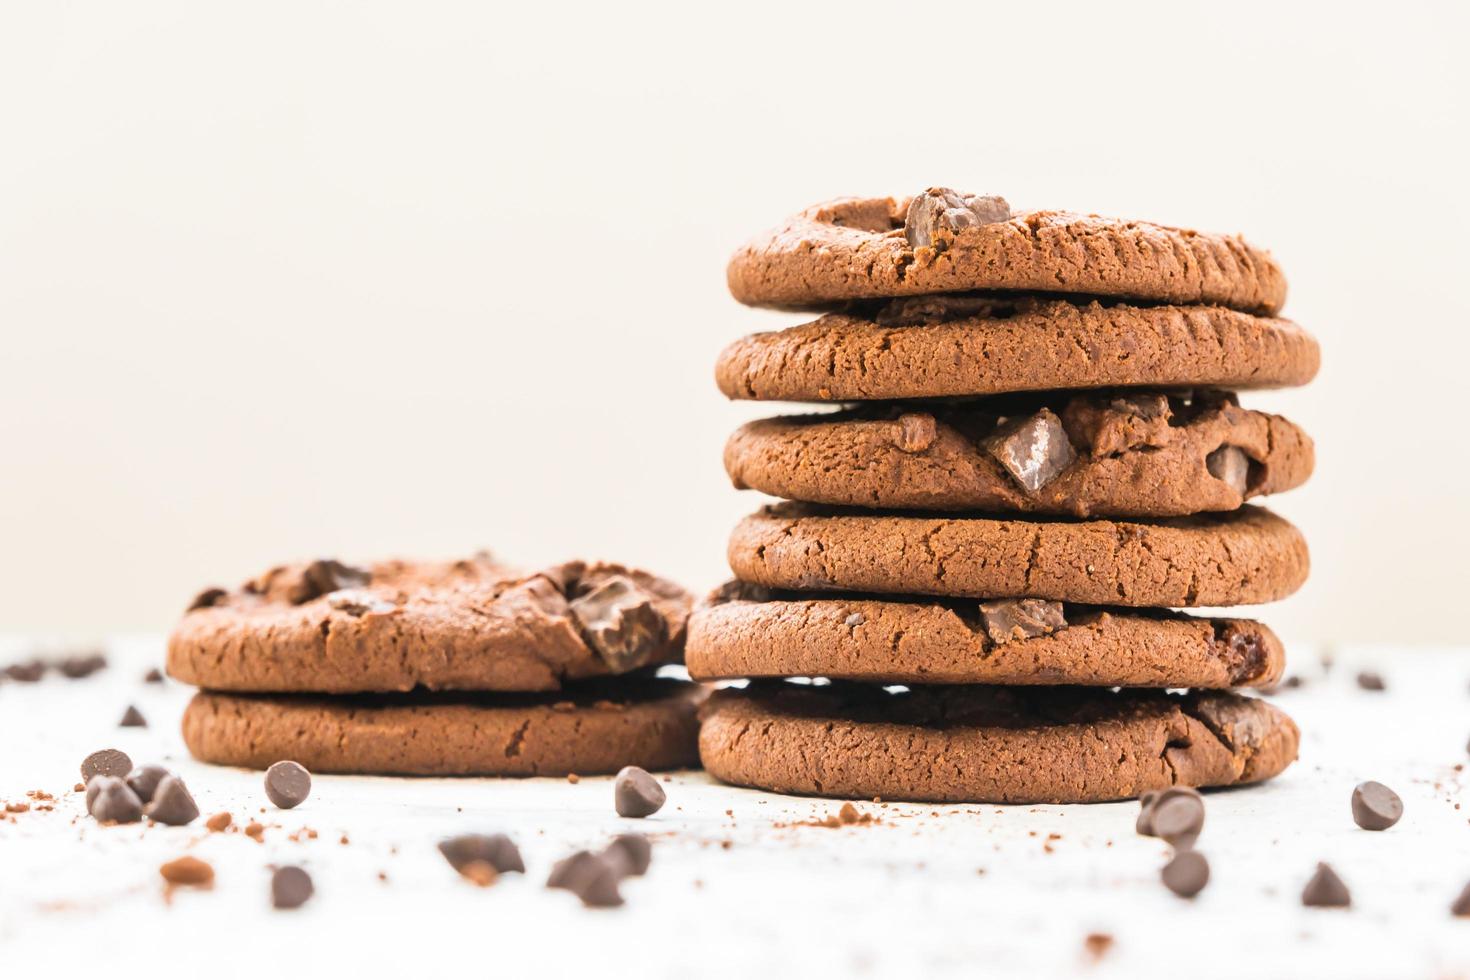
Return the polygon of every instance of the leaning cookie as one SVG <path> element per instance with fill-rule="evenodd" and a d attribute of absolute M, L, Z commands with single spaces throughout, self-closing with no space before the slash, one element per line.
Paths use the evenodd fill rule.
<path fill-rule="evenodd" d="M 515 572 L 482 558 L 450 563 L 381 562 L 361 569 L 330 560 L 278 567 L 231 593 L 215 588 L 199 595 L 171 636 L 168 651 L 168 673 L 181 681 L 220 691 L 346 693 L 413 690 L 553 691 L 569 681 L 612 675 L 681 660 L 691 597 L 680 587 L 650 574 L 611 564 L 573 562 L 530 574 Z"/>
<path fill-rule="evenodd" d="M 1251 315 L 1219 306 L 1143 306 L 1027 295 L 945 294 L 898 299 L 824 317 L 789 329 L 751 335 L 729 345 L 719 357 L 715 378 L 724 395 L 734 399 L 827 402 L 981 396 L 1027 391 L 1135 386 L 1245 389 L 1304 385 L 1316 375 L 1321 357 L 1316 339 L 1291 321 Z"/>
<path fill-rule="evenodd" d="M 1223 692 L 1166 693 L 1158 691 L 1061 688 L 941 687 L 890 691 L 871 685 L 804 686 L 780 682 L 756 682 L 745 690 L 727 689 L 713 693 L 703 714 L 699 751 L 705 768 L 723 782 L 786 793 L 893 800 L 1006 803 L 1080 803 L 1124 799 L 1176 785 L 1210 787 L 1259 782 L 1281 773 L 1296 757 L 1300 734 L 1290 717 L 1264 701 Z"/>
<path fill-rule="evenodd" d="M 1285 661 L 1283 644 L 1269 628 L 1251 620 L 1195 618 L 1173 613 L 1080 606 L 1036 599 L 1006 599 L 987 602 L 776 593 L 732 582 L 692 615 L 685 661 L 692 678 L 709 681 L 742 678 L 822 677 L 887 684 L 1079 685 L 1111 687 L 1194 688 L 1268 687 L 1280 679 Z"/>
<path fill-rule="evenodd" d="M 1000 197 L 963 194 L 944 188 L 932 188 L 910 200 L 843 198 L 810 208 L 739 249 L 727 267 L 727 282 L 734 297 L 745 304 L 789 308 L 821 308 L 850 300 L 986 289 L 1017 290 L 1131 298 L 1163 303 L 1217 304 L 1248 312 L 1274 314 L 1284 304 L 1287 282 L 1269 253 L 1233 235 L 1210 234 L 1148 223 L 1058 211 L 1013 212 Z"/>
<path fill-rule="evenodd" d="M 821 504 L 935 510 L 983 510 L 1055 514 L 1162 517 L 1236 509 L 1248 498 L 1292 489 L 1308 479 L 1314 464 L 1313 441 L 1285 418 L 1242 409 L 1231 394 L 1212 392 L 1195 395 L 1144 391 L 1140 392 L 1012 397 L 951 405 L 918 404 L 877 406 L 827 414 L 760 420 L 739 428 L 727 442 L 723 460 L 734 485 L 785 498 Z"/>
<path fill-rule="evenodd" d="M 701 686 L 668 679 L 624 678 L 613 681 L 591 681 L 559 694 L 419 694 L 336 697 L 235 695 L 201 692 L 190 703 L 183 716 L 183 737 L 193 757 L 208 763 L 263 769 L 283 758 L 293 759 L 312 772 L 440 776 L 552 776 L 613 773 L 630 764 L 653 771 L 685 767 L 696 763 L 697 710 L 706 693 Z"/>

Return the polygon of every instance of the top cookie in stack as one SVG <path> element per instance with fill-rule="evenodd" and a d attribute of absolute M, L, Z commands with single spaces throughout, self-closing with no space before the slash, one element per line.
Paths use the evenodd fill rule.
<path fill-rule="evenodd" d="M 692 619 L 687 660 L 696 678 L 822 676 L 867 685 L 942 685 L 893 694 L 761 684 L 717 697 L 701 734 L 705 766 L 730 781 L 812 793 L 960 800 L 1085 800 L 1127 797 L 1172 784 L 1213 785 L 1269 778 L 1295 758 L 1296 726 L 1270 705 L 1217 690 L 1275 683 L 1285 656 L 1272 631 L 1251 620 L 1188 618 L 1167 608 L 1268 602 L 1294 592 L 1308 572 L 1306 545 L 1293 526 L 1246 500 L 1300 486 L 1313 470 L 1312 440 L 1289 420 L 1240 407 L 1235 390 L 1305 384 L 1319 367 L 1316 341 L 1279 316 L 1286 280 L 1269 254 L 1236 237 L 1056 211 L 1012 213 L 1005 200 L 935 188 L 909 200 L 844 199 L 810 209 L 738 251 L 727 270 L 732 293 L 748 305 L 829 311 L 804 326 L 743 338 L 721 354 L 716 379 L 729 398 L 846 403 L 840 411 L 751 422 L 731 436 L 724 458 L 733 483 L 791 500 L 744 520 L 730 540 L 729 559 L 738 579 Z M 1193 687 L 1192 695 L 1100 689 Z M 936 776 L 935 750 L 950 771 Z"/>

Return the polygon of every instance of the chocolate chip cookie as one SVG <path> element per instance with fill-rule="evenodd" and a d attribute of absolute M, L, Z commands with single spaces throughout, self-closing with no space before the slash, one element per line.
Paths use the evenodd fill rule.
<path fill-rule="evenodd" d="M 1305 540 L 1294 526 L 1266 510 L 1249 504 L 1228 514 L 1141 521 L 1038 519 L 869 513 L 787 502 L 760 510 L 736 526 L 726 552 L 733 573 L 743 581 L 769 588 L 979 598 L 1031 598 L 1114 606 L 1228 606 L 1272 601 L 1293 593 L 1305 579 L 1310 564 Z"/>
<path fill-rule="evenodd" d="M 691 597 L 679 586 L 650 574 L 613 564 L 572 562 L 527 575 L 480 558 L 450 563 L 388 561 L 360 568 L 329 560 L 277 567 L 232 592 L 214 588 L 201 593 L 170 636 L 167 671 L 177 679 L 216 691 L 337 693 L 428 690 L 555 691 L 568 682 L 623 673 L 681 660 Z"/>
<path fill-rule="evenodd" d="M 1166 517 L 1236 509 L 1248 498 L 1289 490 L 1305 482 L 1314 467 L 1314 444 L 1302 430 L 1282 417 L 1242 409 L 1231 395 L 1214 392 L 1191 394 L 1144 391 L 1019 396 L 956 404 L 894 403 L 825 414 L 762 420 L 740 427 L 727 442 L 723 460 L 734 485 L 793 500 L 836 505 L 935 510 L 978 510 L 1052 514 Z"/>
<path fill-rule="evenodd" d="M 947 188 L 932 188 L 911 199 L 843 198 L 810 208 L 739 249 L 727 267 L 728 286 L 736 299 L 746 304 L 787 308 L 822 308 L 850 300 L 993 289 L 1119 297 L 1175 304 L 1217 304 L 1251 313 L 1274 314 L 1284 304 L 1287 282 L 1271 255 L 1238 237 L 1061 211 L 1013 212 L 1003 199 L 958 193 Z"/>
<path fill-rule="evenodd" d="M 746 690 L 726 689 L 712 695 L 703 712 L 699 751 L 706 770 L 725 782 L 780 792 L 839 797 L 951 802 L 1076 803 L 1124 799 L 1176 785 L 1207 787 L 1259 782 L 1281 773 L 1297 756 L 1298 729 L 1287 715 L 1262 700 L 1221 692 L 1111 691 L 1073 688 L 939 687 L 890 691 L 871 685 L 804 686 L 782 682 L 753 682 Z"/>
<path fill-rule="evenodd" d="M 697 708 L 706 693 L 699 685 L 665 679 L 621 678 L 586 682 L 559 694 L 409 694 L 330 697 L 197 693 L 184 713 L 183 734 L 190 752 L 203 762 L 263 769 L 286 757 L 314 772 L 442 776 L 546 776 L 608 774 L 630 764 L 657 771 L 696 764 Z"/>

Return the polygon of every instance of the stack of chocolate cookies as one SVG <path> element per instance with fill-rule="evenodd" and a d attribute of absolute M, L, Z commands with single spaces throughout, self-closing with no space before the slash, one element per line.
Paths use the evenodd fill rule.
<path fill-rule="evenodd" d="M 1313 470 L 1312 441 L 1289 420 L 1241 407 L 1236 390 L 1306 384 L 1319 367 L 1316 341 L 1279 316 L 1286 282 L 1269 254 L 1235 237 L 1064 212 L 1012 212 L 1004 200 L 934 188 L 908 201 L 845 199 L 812 208 L 738 251 L 727 270 L 734 297 L 750 305 L 829 311 L 804 326 L 746 337 L 722 352 L 716 379 L 729 398 L 840 404 L 838 411 L 752 422 L 729 439 L 724 462 L 735 485 L 786 499 L 743 520 L 728 543 L 736 578 L 691 619 L 687 664 L 694 679 L 751 679 L 712 696 L 701 731 L 701 760 L 726 782 L 787 792 L 932 801 L 1075 802 L 1129 798 L 1173 785 L 1218 786 L 1267 780 L 1295 760 L 1299 731 L 1277 707 L 1230 689 L 1271 687 L 1283 674 L 1284 648 L 1268 627 L 1250 620 L 1185 615 L 1176 609 L 1263 603 L 1289 596 L 1308 575 L 1307 544 L 1291 524 L 1247 500 L 1299 486 Z"/>
<path fill-rule="evenodd" d="M 483 556 L 451 563 L 389 561 L 358 568 L 332 560 L 277 567 L 232 592 L 213 588 L 199 594 L 169 640 L 168 671 L 174 678 L 202 687 L 185 712 L 182 730 L 191 753 L 202 761 L 262 769 L 288 758 L 315 772 L 520 776 L 612 773 L 629 764 L 651 770 L 683 767 L 695 763 L 699 685 L 653 676 L 660 665 L 681 661 L 692 597 L 671 582 L 617 565 L 574 562 L 529 574 L 508 569 Z"/>

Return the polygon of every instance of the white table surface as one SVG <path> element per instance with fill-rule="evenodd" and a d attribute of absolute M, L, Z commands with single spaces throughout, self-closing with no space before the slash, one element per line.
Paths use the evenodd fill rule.
<path fill-rule="evenodd" d="M 1470 919 L 1451 918 L 1446 907 L 1470 877 L 1470 814 L 1460 770 L 1470 727 L 1470 651 L 1339 650 L 1326 677 L 1310 647 L 1291 650 L 1306 685 L 1277 696 L 1305 731 L 1300 762 L 1264 787 L 1210 794 L 1201 848 L 1212 861 L 1212 882 L 1193 902 L 1176 898 L 1157 879 L 1168 848 L 1133 832 L 1136 803 L 1083 806 L 861 806 L 881 816 L 880 824 L 832 829 L 790 824 L 835 812 L 839 804 L 724 787 L 695 771 L 672 776 L 666 810 L 643 822 L 615 816 L 609 779 L 455 780 L 316 776 L 310 800 L 288 813 L 267 806 L 258 773 L 205 766 L 188 759 L 176 727 L 188 688 L 141 683 L 145 668 L 161 662 L 161 640 L 112 643 L 110 668 L 88 679 L 0 684 L 0 800 L 18 801 L 34 788 L 57 794 L 56 807 L 0 822 L 0 974 L 17 977 L 88 970 L 103 975 L 289 976 L 311 969 L 335 975 L 432 975 L 469 968 L 477 976 L 999 976 L 1470 977 Z M 159 761 L 182 774 L 206 815 L 223 809 L 267 824 L 263 842 L 193 827 L 97 826 L 72 788 L 82 756 L 106 745 L 125 749 L 137 763 Z M 571 894 L 542 887 L 552 861 L 631 829 L 657 838 L 649 875 L 626 883 L 620 910 L 585 910 Z M 434 848 L 442 836 L 468 831 L 506 831 L 520 844 L 529 870 L 483 890 L 458 879 Z M 1355 828 L 1347 804 L 1354 783 L 1371 778 L 1388 783 L 1405 799 L 1406 816 L 1396 828 L 1377 835 Z M 267 864 L 301 863 L 315 878 L 317 896 L 295 913 L 270 909 Z M 1331 862 L 1354 892 L 1351 911 L 1303 909 L 1298 894 L 1319 859 Z M 213 891 L 179 893 L 166 905 L 158 865 L 188 852 L 209 861 L 218 875 Z M 1388 692 L 1364 692 L 1353 681 L 1362 665 L 1385 674 Z M 145 712 L 149 729 L 115 727 L 129 702 Z M 1114 937 L 1108 953 L 1096 961 L 1083 946 L 1094 931 Z M 0 664 L 17 658 L 24 645 L 7 642 Z M 288 840 L 302 826 L 319 831 L 316 840 Z"/>

